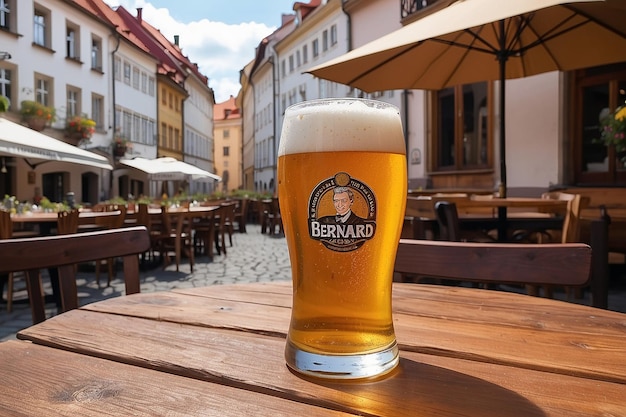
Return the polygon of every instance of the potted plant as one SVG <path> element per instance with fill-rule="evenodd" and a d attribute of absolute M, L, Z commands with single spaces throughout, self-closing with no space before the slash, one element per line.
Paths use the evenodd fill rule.
<path fill-rule="evenodd" d="M 112 143 L 114 156 L 119 157 L 123 157 L 128 150 L 132 148 L 132 144 L 126 137 L 117 134 L 114 138 Z"/>
<path fill-rule="evenodd" d="M 72 117 L 67 120 L 65 130 L 67 136 L 80 142 L 85 141 L 89 141 L 95 131 L 96 122 L 89 118 L 84 115 L 80 116 L 77 115 Z"/>
<path fill-rule="evenodd" d="M 6 96 L 0 95 L 0 113 L 3 113 L 8 111 L 10 106 L 10 101 Z"/>
<path fill-rule="evenodd" d="M 51 123 L 55 121 L 55 109 L 52 107 L 46 106 L 38 102 L 30 100 L 21 101 L 21 112 L 22 118 L 28 125 L 31 128 L 38 131 L 42 130 Z"/>
<path fill-rule="evenodd" d="M 614 112 L 609 113 L 600 120 L 600 137 L 599 141 L 608 147 L 613 146 L 617 154 L 619 161 L 626 166 L 626 103 L 616 108 Z"/>

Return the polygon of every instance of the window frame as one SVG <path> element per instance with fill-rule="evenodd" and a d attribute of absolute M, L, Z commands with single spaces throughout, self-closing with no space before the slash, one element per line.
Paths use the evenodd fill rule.
<path fill-rule="evenodd" d="M 461 85 L 430 92 L 430 115 L 429 120 L 431 134 L 429 141 L 431 151 L 429 155 L 429 169 L 431 173 L 447 173 L 493 171 L 494 151 L 493 140 L 494 105 L 493 92 L 493 84 L 489 82 L 477 82 L 479 83 Z M 477 135 L 473 143 L 481 140 L 479 133 L 486 135 L 485 142 L 482 146 L 485 152 L 485 162 L 467 163 L 463 162 L 464 152 L 464 139 L 466 135 L 463 126 L 465 122 L 464 105 L 464 88 L 476 84 L 485 84 L 486 105 L 482 116 L 479 108 L 478 120 L 475 116 L 471 121 L 477 125 L 471 130 Z M 453 141 L 449 147 L 453 154 L 453 164 L 445 164 L 443 159 L 444 145 L 441 129 L 442 123 L 439 104 L 442 92 L 452 90 L 454 123 L 453 134 Z"/>
<path fill-rule="evenodd" d="M 44 48 L 51 49 L 51 35 L 52 31 L 51 24 L 51 14 L 50 10 L 35 2 L 33 12 L 33 44 Z"/>
<path fill-rule="evenodd" d="M 77 87 L 70 85 L 66 85 L 66 117 L 68 118 L 82 114 L 81 97 L 81 89 Z"/>
<path fill-rule="evenodd" d="M 66 20 L 65 52 L 65 57 L 68 59 L 80 62 L 80 26 L 72 22 Z"/>
<path fill-rule="evenodd" d="M 16 3 L 17 0 L 0 0 L 0 30 L 4 30 L 13 33 L 17 33 L 16 26 L 17 19 L 16 14 L 17 10 Z"/>
<path fill-rule="evenodd" d="M 104 97 L 98 94 L 92 93 L 91 98 L 91 118 L 96 124 L 96 130 L 100 130 L 100 131 L 104 130 Z"/>
<path fill-rule="evenodd" d="M 46 106 L 52 106 L 54 102 L 54 87 L 53 78 L 39 73 L 34 73 L 34 89 L 35 101 Z"/>
<path fill-rule="evenodd" d="M 91 38 L 90 57 L 91 69 L 96 71 L 103 72 L 102 46 L 102 39 L 92 33 Z"/>

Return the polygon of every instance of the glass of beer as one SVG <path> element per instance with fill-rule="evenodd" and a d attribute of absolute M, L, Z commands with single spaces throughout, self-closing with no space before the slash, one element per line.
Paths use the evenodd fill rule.
<path fill-rule="evenodd" d="M 398 352 L 392 320 L 391 295 L 394 262 L 405 211 L 407 187 L 405 144 L 399 112 L 395 106 L 378 101 L 346 98 L 307 101 L 289 107 L 285 113 L 278 154 L 278 197 L 291 262 L 293 286 L 293 306 L 285 353 L 287 365 L 295 371 L 313 377 L 337 379 L 357 379 L 378 377 L 391 371 L 399 363 Z"/>

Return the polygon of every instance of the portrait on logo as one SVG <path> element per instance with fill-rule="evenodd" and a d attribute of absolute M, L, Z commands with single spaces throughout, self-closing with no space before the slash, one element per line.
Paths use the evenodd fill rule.
<path fill-rule="evenodd" d="M 309 236 L 313 239 L 319 241 L 328 249 L 339 252 L 348 252 L 356 250 L 373 237 L 376 231 L 376 197 L 368 185 L 352 177 L 348 173 L 340 172 L 331 177 L 321 181 L 312 191 L 309 198 L 308 207 L 309 212 L 308 217 Z"/>

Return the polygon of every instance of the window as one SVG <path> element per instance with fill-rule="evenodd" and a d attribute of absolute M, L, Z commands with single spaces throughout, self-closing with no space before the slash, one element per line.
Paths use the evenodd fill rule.
<path fill-rule="evenodd" d="M 114 64 L 114 72 L 115 78 L 117 81 L 121 81 L 121 58 L 117 57 L 115 57 Z"/>
<path fill-rule="evenodd" d="M 7 97 L 11 103 L 13 103 L 12 84 L 12 73 L 11 69 L 5 68 L 0 68 L 0 95 Z"/>
<path fill-rule="evenodd" d="M 318 39 L 314 39 L 312 43 L 312 52 L 313 58 L 314 58 L 318 57 L 319 53 L 319 43 Z"/>
<path fill-rule="evenodd" d="M 96 123 L 96 130 L 104 130 L 104 99 L 101 95 L 92 94 L 91 105 L 91 116 L 92 120 Z"/>
<path fill-rule="evenodd" d="M 605 66 L 586 69 L 574 72 L 575 87 L 573 87 L 570 114 L 580 115 L 571 119 L 571 127 L 573 135 L 573 150 L 574 180 L 575 184 L 615 186 L 626 184 L 626 166 L 613 147 L 607 147 L 595 140 L 599 138 L 599 126 L 601 117 L 626 102 L 626 63 Z"/>
<path fill-rule="evenodd" d="M 42 8 L 38 5 L 35 5 L 34 15 L 33 20 L 33 42 L 37 45 L 42 46 L 48 48 L 50 47 L 50 12 L 47 10 Z"/>
<path fill-rule="evenodd" d="M 148 76 L 146 72 L 142 72 L 141 75 L 141 90 L 144 94 L 145 93 L 147 92 L 148 84 Z"/>
<path fill-rule="evenodd" d="M 91 68 L 98 71 L 103 71 L 102 64 L 102 40 L 98 37 L 92 35 L 91 48 Z M 118 58 L 116 58 L 116 66 L 117 62 Z M 118 75 L 116 72 L 116 79 Z"/>
<path fill-rule="evenodd" d="M 124 84 L 130 85 L 131 79 L 131 67 L 130 63 L 126 62 L 124 62 L 123 69 Z"/>
<path fill-rule="evenodd" d="M 161 99 L 162 105 L 166 105 L 167 103 L 167 91 L 165 87 L 162 87 Z"/>
<path fill-rule="evenodd" d="M 336 25 L 332 25 L 330 29 L 330 38 L 331 46 L 334 46 L 337 42 L 337 27 Z"/>
<path fill-rule="evenodd" d="M 75 25 L 68 22 L 66 28 L 66 58 L 76 60 L 80 60 L 80 32 L 79 27 Z"/>
<path fill-rule="evenodd" d="M 140 87 L 140 72 L 139 68 L 135 67 L 133 67 L 132 72 L 132 84 L 133 88 L 138 90 Z"/>
<path fill-rule="evenodd" d="M 155 94 L 155 80 L 153 77 L 149 77 L 148 80 L 148 93 L 150 96 L 154 96 Z"/>
<path fill-rule="evenodd" d="M 294 71 L 294 57 L 295 56 L 291 55 L 289 57 L 289 71 L 290 73 Z"/>
<path fill-rule="evenodd" d="M 287 76 L 286 75 L 286 63 L 284 59 L 281 62 L 281 72 L 283 77 Z"/>
<path fill-rule="evenodd" d="M 66 112 L 67 118 L 72 116 L 81 114 L 80 97 L 81 96 L 80 89 L 72 86 L 67 86 L 67 100 L 66 107 L 67 105 Z"/>
<path fill-rule="evenodd" d="M 300 68 L 299 67 L 301 66 L 301 53 L 299 49 L 296 53 L 296 67 Z"/>
<path fill-rule="evenodd" d="M 230 130 L 228 129 L 224 129 L 223 132 L 223 139 L 227 139 L 230 138 Z"/>
<path fill-rule="evenodd" d="M 433 166 L 436 171 L 454 171 L 484 168 L 488 168 L 488 163 L 491 159 L 488 137 L 489 113 L 488 87 L 486 82 L 482 82 L 443 89 L 435 93 L 435 103 L 433 107 L 433 131 L 434 151 L 433 156 L 435 160 Z"/>
<path fill-rule="evenodd" d="M 303 45 L 302 50 L 303 62 L 305 65 L 308 61 L 308 45 Z"/>
<path fill-rule="evenodd" d="M 322 34 L 322 49 L 323 51 L 327 51 L 328 49 L 328 40 L 329 42 L 328 35 L 328 30 L 324 30 Z"/>
<path fill-rule="evenodd" d="M 52 78 L 39 74 L 35 74 L 35 101 L 36 101 L 46 106 L 51 106 L 53 102 L 52 97 Z"/>
<path fill-rule="evenodd" d="M 15 33 L 16 29 L 15 17 L 16 3 L 15 5 L 16 0 L 0 0 L 0 28 Z"/>
<path fill-rule="evenodd" d="M 231 147 L 227 146 L 224 146 L 223 149 L 223 156 L 227 157 L 228 155 L 229 157 L 229 148 Z"/>
<path fill-rule="evenodd" d="M 159 146 L 162 147 L 166 147 L 167 143 L 167 127 L 166 123 L 161 123 L 161 136 Z"/>

